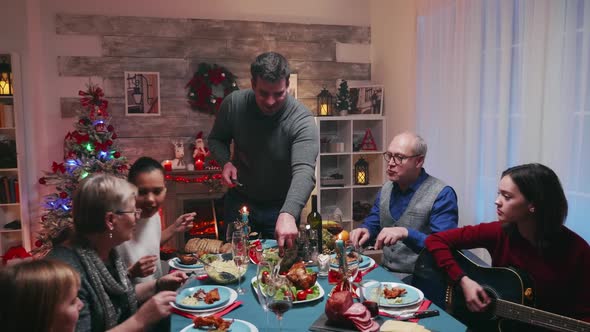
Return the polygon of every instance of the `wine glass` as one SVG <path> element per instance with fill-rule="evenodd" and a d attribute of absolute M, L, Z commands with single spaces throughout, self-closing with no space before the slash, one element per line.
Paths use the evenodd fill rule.
<path fill-rule="evenodd" d="M 265 292 L 263 293 L 265 297 L 268 309 L 275 314 L 279 323 L 279 332 L 282 328 L 282 318 L 283 314 L 292 308 L 293 303 L 295 296 L 292 290 L 292 284 L 285 276 L 278 275 L 271 277 L 265 285 Z"/>
<path fill-rule="evenodd" d="M 272 272 L 274 267 L 272 263 L 267 261 L 260 261 L 257 265 L 256 281 L 257 297 L 260 304 L 265 312 L 266 318 L 266 326 L 267 328 L 269 323 L 268 320 L 268 309 L 266 299 L 264 293 L 265 287 L 265 283 L 271 278 Z"/>
<path fill-rule="evenodd" d="M 335 236 L 341 233 L 343 229 L 342 214 L 338 213 L 339 209 L 332 214 L 330 216 L 330 221 L 332 221 L 327 224 L 326 230 Z"/>
<path fill-rule="evenodd" d="M 233 260 L 237 267 L 238 271 L 238 286 L 235 291 L 239 294 L 246 294 L 246 289 L 241 287 L 241 283 L 242 269 L 248 265 L 248 242 L 246 237 L 244 233 L 240 231 L 237 231 L 232 234 L 232 250 Z"/>

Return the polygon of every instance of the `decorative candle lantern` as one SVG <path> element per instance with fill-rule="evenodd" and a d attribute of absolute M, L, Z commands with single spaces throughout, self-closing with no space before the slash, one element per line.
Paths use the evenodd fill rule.
<path fill-rule="evenodd" d="M 3 57 L 0 63 L 0 96 L 11 96 L 13 93 L 12 74 L 11 69 L 11 65 L 7 61 L 5 57 Z"/>
<path fill-rule="evenodd" d="M 369 164 L 362 157 L 355 163 L 354 168 L 354 176 L 355 184 L 358 185 L 367 185 L 369 182 Z"/>
<path fill-rule="evenodd" d="M 319 95 L 317 97 L 317 115 L 320 116 L 331 116 L 333 113 L 333 97 L 330 93 L 326 88 L 323 88 Z"/>

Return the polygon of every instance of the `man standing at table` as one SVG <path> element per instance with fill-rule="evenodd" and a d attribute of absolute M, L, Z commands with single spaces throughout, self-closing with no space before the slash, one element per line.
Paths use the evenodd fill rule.
<path fill-rule="evenodd" d="M 361 246 L 369 240 L 375 239 L 375 249 L 383 249 L 383 265 L 405 281 L 409 282 L 417 256 L 424 247 L 424 241 L 428 234 L 458 227 L 458 217 L 457 197 L 453 189 L 438 179 L 427 174 L 423 168 L 427 149 L 425 141 L 419 136 L 413 133 L 405 132 L 394 137 L 387 150 L 383 155 L 387 165 L 386 173 L 389 179 L 383 186 L 375 201 L 374 205 L 360 227 L 352 231 L 350 238 L 355 246 Z"/>
<path fill-rule="evenodd" d="M 274 236 L 281 248 L 285 245 L 292 246 L 298 234 L 298 227 L 301 211 L 315 185 L 315 164 L 319 149 L 318 134 L 312 113 L 302 104 L 288 93 L 290 70 L 286 59 L 278 53 L 270 52 L 259 55 L 251 65 L 251 89 L 235 91 L 223 100 L 208 139 L 211 153 L 223 168 L 221 181 L 230 188 L 225 197 L 224 208 L 226 224 L 238 218 L 238 211 L 243 204 L 250 210 L 249 218 L 252 230 L 259 232 L 266 238 Z M 230 145 L 233 139 L 234 147 L 233 156 L 230 156 Z"/>

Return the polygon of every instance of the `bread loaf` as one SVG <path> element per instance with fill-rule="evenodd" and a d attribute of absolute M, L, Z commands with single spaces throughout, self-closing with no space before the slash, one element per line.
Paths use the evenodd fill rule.
<path fill-rule="evenodd" d="M 185 251 L 190 253 L 205 254 L 203 253 L 212 254 L 226 253 L 231 251 L 231 244 L 229 243 L 224 244 L 222 241 L 214 239 L 209 239 L 193 238 L 188 241 L 185 246 Z"/>

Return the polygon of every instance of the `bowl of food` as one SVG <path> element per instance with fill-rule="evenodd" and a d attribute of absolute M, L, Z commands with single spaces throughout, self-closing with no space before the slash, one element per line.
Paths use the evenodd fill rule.
<path fill-rule="evenodd" d="M 178 252 L 177 255 L 178 259 L 179 259 L 181 264 L 186 265 L 193 265 L 197 263 L 198 263 L 198 256 L 197 258 L 194 254 L 185 252 Z"/>
<path fill-rule="evenodd" d="M 243 277 L 247 269 L 247 260 L 241 268 L 239 268 L 230 256 L 228 260 L 228 255 L 223 255 L 207 254 L 202 256 L 201 255 L 201 260 L 204 264 L 205 271 L 210 279 L 220 284 L 227 284 L 237 282 L 239 278 Z"/>

